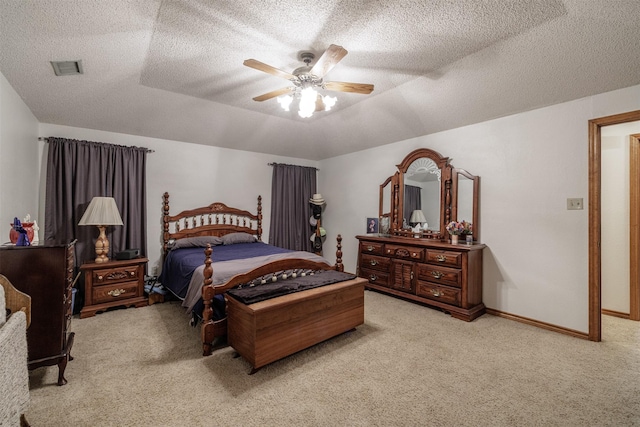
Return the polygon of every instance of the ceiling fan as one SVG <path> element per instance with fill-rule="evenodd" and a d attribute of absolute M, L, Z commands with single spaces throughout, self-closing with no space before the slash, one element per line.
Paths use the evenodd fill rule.
<path fill-rule="evenodd" d="M 326 74 L 345 57 L 348 51 L 341 46 L 331 44 L 312 67 L 311 63 L 315 58 L 314 53 L 306 51 L 299 53 L 298 58 L 306 64 L 295 69 L 291 74 L 254 59 L 246 59 L 243 64 L 251 68 L 289 80 L 294 85 L 269 92 L 253 98 L 254 101 L 261 102 L 276 97 L 293 93 L 300 97 L 300 116 L 305 117 L 310 117 L 314 110 L 327 110 L 334 104 L 336 99 L 331 97 L 321 97 L 315 89 L 324 89 L 330 91 L 346 92 L 362 94 L 370 94 L 375 87 L 371 84 L 326 81 L 322 80 Z M 277 99 L 286 111 L 294 96 L 289 95 L 290 96 Z"/>

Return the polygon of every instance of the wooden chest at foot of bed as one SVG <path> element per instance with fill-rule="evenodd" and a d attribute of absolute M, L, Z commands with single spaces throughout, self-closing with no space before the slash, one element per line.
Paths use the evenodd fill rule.
<path fill-rule="evenodd" d="M 290 294 L 248 305 L 229 297 L 227 306 L 228 322 L 228 343 L 253 366 L 252 372 L 263 366 L 333 337 L 350 330 L 364 323 L 364 287 L 367 279 L 357 278 L 350 280 Z"/>

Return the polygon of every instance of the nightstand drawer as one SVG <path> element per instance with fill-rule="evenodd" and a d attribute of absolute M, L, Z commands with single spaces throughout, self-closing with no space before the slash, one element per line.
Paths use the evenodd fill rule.
<path fill-rule="evenodd" d="M 93 271 L 93 282 L 94 286 L 117 283 L 125 281 L 135 280 L 139 279 L 138 275 L 139 269 L 137 265 L 122 267 L 115 269 L 114 268 L 97 270 Z"/>
<path fill-rule="evenodd" d="M 127 282 L 95 287 L 93 289 L 93 303 L 98 304 L 121 300 L 127 299 L 138 296 L 137 291 L 138 293 L 139 284 L 136 280 L 131 282 Z"/>

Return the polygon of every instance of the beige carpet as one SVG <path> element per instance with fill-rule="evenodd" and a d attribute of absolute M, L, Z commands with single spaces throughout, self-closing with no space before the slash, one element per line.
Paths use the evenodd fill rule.
<path fill-rule="evenodd" d="M 35 426 L 446 426 L 640 426 L 640 323 L 604 316 L 603 343 L 594 343 L 487 315 L 467 324 L 438 311 L 369 291 L 365 293 L 366 323 L 353 331 L 269 365 L 250 377 L 248 362 L 234 357 L 231 347 L 202 358 L 198 330 L 187 326 L 188 318 L 176 302 L 135 309 L 116 310 L 71 322 L 76 338 L 72 354 L 75 358 L 66 368 L 67 386 L 56 387 L 57 367 L 41 368 L 31 372 L 31 406 L 26 419 Z"/>

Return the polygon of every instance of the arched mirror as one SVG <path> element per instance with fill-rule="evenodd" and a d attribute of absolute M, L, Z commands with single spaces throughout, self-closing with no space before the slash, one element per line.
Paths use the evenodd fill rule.
<path fill-rule="evenodd" d="M 445 226 L 452 221 L 467 221 L 473 225 L 473 241 L 479 242 L 479 178 L 462 169 L 456 169 L 449 163 L 449 159 L 430 149 L 422 148 L 412 151 L 397 167 L 399 171 L 380 185 L 380 204 L 379 215 L 382 220 L 389 217 L 390 229 L 389 233 L 394 235 L 448 240 L 449 236 Z M 428 225 L 426 231 L 422 231 L 417 235 L 410 230 L 418 223 Z"/>
<path fill-rule="evenodd" d="M 407 155 L 401 164 L 397 165 L 399 172 L 399 177 L 397 215 L 397 229 L 393 231 L 397 234 L 403 234 L 404 227 L 412 227 L 419 223 L 423 226 L 427 223 L 427 231 L 423 233 L 424 237 L 440 239 L 444 236 L 446 225 L 451 218 L 451 167 L 448 163 L 448 158 L 444 157 L 432 150 L 423 148 L 414 151 Z"/>
<path fill-rule="evenodd" d="M 457 221 L 466 221 L 472 223 L 472 237 L 474 241 L 479 241 L 479 208 L 478 204 L 479 196 L 479 177 L 471 174 L 463 169 L 458 169 L 454 168 L 452 177 L 453 193 L 455 196 L 453 207 L 452 218 Z"/>

